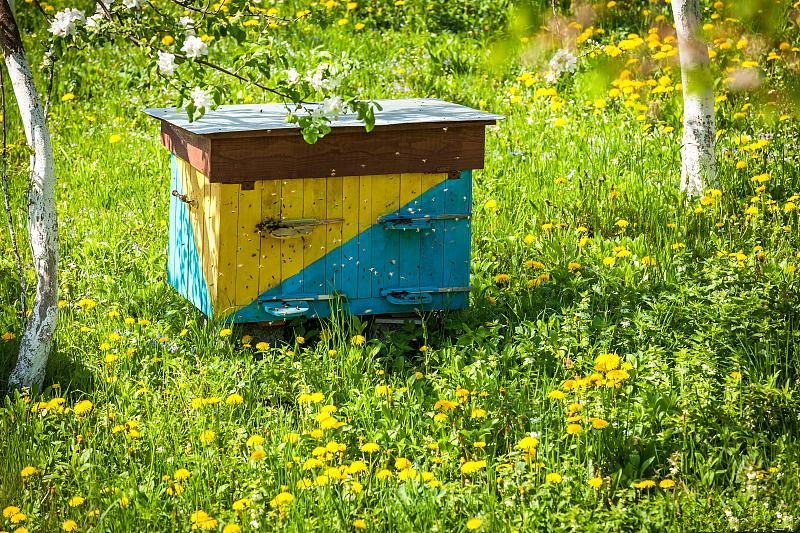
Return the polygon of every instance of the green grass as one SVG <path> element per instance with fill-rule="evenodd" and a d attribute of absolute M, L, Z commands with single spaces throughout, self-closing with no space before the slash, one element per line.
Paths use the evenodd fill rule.
<path fill-rule="evenodd" d="M 297 52 L 298 71 L 312 64 L 315 46 L 359 62 L 345 83 L 372 98 L 434 96 L 502 113 L 508 117 L 487 134 L 486 168 L 475 173 L 472 299 L 469 312 L 427 315 L 422 325 L 357 344 L 366 324 L 351 318 L 294 325 L 282 344 L 259 350 L 240 328 L 223 337 L 223 324 L 209 323 L 166 284 L 168 155 L 158 142 L 157 125 L 140 112 L 149 105 L 169 105 L 172 99 L 147 84 L 146 66 L 121 45 L 81 54 L 57 68 L 51 121 L 59 181 L 62 313 L 42 398 L 8 398 L 0 409 L 0 508 L 19 506 L 29 531 L 55 531 L 69 518 L 83 531 L 189 531 L 192 514 L 201 509 L 218 521 L 213 530 L 237 523 L 244 530 L 352 530 L 359 519 L 372 531 L 465 531 L 469 520 L 479 516 L 482 530 L 680 531 L 794 527 L 798 526 L 800 398 L 797 393 L 800 322 L 795 264 L 800 262 L 797 211 L 784 212 L 785 201 L 800 190 L 795 118 L 773 121 L 754 95 L 732 94 L 720 107 L 720 190 L 712 205 L 689 204 L 679 195 L 680 132 L 663 133 L 664 126 L 679 126 L 680 98 L 649 95 L 646 121 L 616 99 L 598 114 L 584 102 L 605 96 L 610 86 L 598 87 L 594 59 L 586 58 L 576 78 L 559 82 L 560 110 L 515 77 L 532 66 L 517 54 L 523 46 L 492 34 L 431 32 L 387 22 L 383 32 L 330 27 L 282 34 Z M 619 387 L 594 386 L 575 392 L 561 387 L 566 380 L 593 375 L 598 355 L 615 352 L 631 367 Z M 0 332 L 20 333 L 14 258 L 5 252 L 0 258 Z M 10 110 L 11 174 L 18 232 L 22 234 L 26 159 L 18 120 Z M 0 380 L 7 378 L 15 360 L 17 339 L 0 342 Z M 753 158 L 733 142 L 740 133 L 771 139 Z M 342 427 L 319 433 L 318 412 L 331 404 Z M 322 457 L 326 465 L 304 470 L 315 449 L 331 442 L 345 446 Z M 567 435 L 566 411 L 575 401 L 582 404 L 579 434 Z M 332 468 L 363 460 L 367 468 L 338 481 Z M 533 434 L 540 440 L 535 457 L 525 456 L 519 442 Z M 439 20 L 459 30 L 463 15 L 442 10 Z M 766 84 L 783 84 L 786 73 L 772 66 Z M 262 97 L 235 86 L 230 101 Z M 765 171 L 771 176 L 761 193 L 750 178 Z M 396 458 L 409 458 L 417 477 L 398 469 Z M 747 100 L 759 106 L 743 118 L 732 118 Z M 454 402 L 444 420 L 435 420 L 442 399 Z M 473 473 L 462 472 L 461 461 L 487 461 Z M 301 395 L 322 392 L 322 403 L 302 403 Z M 295 499 L 280 506 L 270 503 L 285 490 Z M 606 419 L 609 427 L 593 430 L 588 417 Z M 87 399 L 93 408 L 76 416 L 74 406 Z M 381 445 L 377 453 L 359 451 L 365 441 Z M 10 517 L 0 517 L 0 530 L 15 530 Z M 758 217 L 743 214 L 755 195 Z M 605 18 L 610 32 L 627 22 Z M 634 488 L 642 480 L 654 480 L 655 488 Z M 174 479 L 181 467 L 191 472 L 187 480 Z M 204 445 L 200 433 L 211 430 L 215 438 Z M 603 479 L 599 490 L 586 483 L 595 476 Z M 0 248 L 10 250 L 8 235 L 1 233 Z M 37 469 L 31 477 L 20 476 L 26 465 Z M 546 481 L 553 472 L 562 476 L 560 484 Z M 566 393 L 563 400 L 548 397 L 556 389 Z M 797 43 L 796 28 L 782 38 Z M 43 411 L 36 405 L 64 398 Z M 664 479 L 675 481 L 674 488 L 659 488 Z M 197 398 L 217 399 L 194 408 Z M 648 24 L 630 26 L 645 35 Z M 32 55 L 42 54 L 30 38 Z M 249 507 L 233 509 L 244 498 Z"/>

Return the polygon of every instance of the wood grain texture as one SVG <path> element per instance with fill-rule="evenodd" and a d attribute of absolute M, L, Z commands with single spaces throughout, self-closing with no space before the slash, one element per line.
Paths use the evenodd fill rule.
<path fill-rule="evenodd" d="M 236 261 L 236 295 L 235 302 L 237 306 L 245 306 L 258 296 L 259 282 L 259 259 L 261 240 L 260 234 L 256 231 L 256 227 L 262 220 L 262 180 L 254 183 L 253 190 L 240 189 L 238 203 L 238 227 Z"/>
<path fill-rule="evenodd" d="M 301 179 L 340 176 L 356 176 L 407 173 L 436 173 L 483 168 L 484 163 L 485 125 L 471 123 L 434 127 L 423 125 L 417 129 L 394 129 L 389 126 L 378 128 L 369 133 L 363 131 L 335 130 L 312 146 L 299 135 L 228 137 L 205 137 L 193 134 L 164 122 L 162 126 L 162 141 L 169 149 L 206 175 L 211 183 L 238 183 L 269 179 Z"/>
<path fill-rule="evenodd" d="M 211 139 L 193 134 L 176 126 L 172 125 L 167 122 L 161 122 L 161 138 L 162 144 L 181 160 L 186 161 L 208 178 L 211 171 Z"/>
<path fill-rule="evenodd" d="M 260 235 L 259 286 L 258 293 L 262 293 L 279 284 L 281 280 L 281 241 L 265 232 Z M 266 180 L 261 182 L 262 190 L 261 208 L 262 220 L 281 220 L 281 198 L 282 184 L 281 180 Z"/>

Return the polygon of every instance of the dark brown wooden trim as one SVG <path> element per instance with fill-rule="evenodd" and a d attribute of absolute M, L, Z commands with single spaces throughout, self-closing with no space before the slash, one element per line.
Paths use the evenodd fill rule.
<path fill-rule="evenodd" d="M 434 122 L 422 123 L 409 123 L 385 125 L 376 126 L 372 132 L 401 131 L 455 127 L 473 125 L 492 125 L 496 124 L 496 120 L 482 121 Z M 228 132 L 203 134 L 202 136 L 212 139 L 250 138 L 257 137 L 292 136 L 299 136 L 299 130 L 294 127 L 290 128 L 284 128 L 268 129 L 248 131 L 236 131 Z M 367 133 L 362 124 L 355 126 L 337 126 L 333 131 L 341 133 Z"/>
<path fill-rule="evenodd" d="M 208 177 L 211 170 L 211 140 L 202 136 L 196 135 L 172 125 L 165 121 L 161 121 L 161 139 L 164 146 L 178 157 L 188 162 L 195 168 Z"/>
<path fill-rule="evenodd" d="M 337 129 L 313 145 L 307 144 L 295 129 L 293 135 L 232 137 L 212 137 L 195 135 L 162 121 L 162 141 L 167 148 L 209 177 L 209 182 L 228 183 L 241 183 L 267 179 L 288 179 L 406 173 L 439 173 L 484 168 L 485 123 L 463 123 L 440 126 L 418 123 L 414 129 L 378 128 L 369 133 L 360 128 Z"/>

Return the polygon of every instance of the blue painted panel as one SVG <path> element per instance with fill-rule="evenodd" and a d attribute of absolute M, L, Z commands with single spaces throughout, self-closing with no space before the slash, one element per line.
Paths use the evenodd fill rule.
<path fill-rule="evenodd" d="M 399 252 L 399 237 L 396 231 L 379 231 L 376 226 L 372 233 L 372 246 L 374 273 L 371 294 L 374 298 L 380 296 L 380 291 L 384 288 L 397 286 L 397 275 Z M 400 175 L 385 176 L 380 195 L 373 189 L 373 221 L 377 221 L 386 210 L 394 210 L 398 208 L 400 193 Z M 378 227 L 384 227 L 379 224 Z"/>
<path fill-rule="evenodd" d="M 178 259 L 179 250 L 182 245 L 177 219 L 178 212 L 180 201 L 176 197 L 172 195 L 172 191 L 178 191 L 179 194 L 181 190 L 178 178 L 178 174 L 175 155 L 171 156 L 170 201 L 168 233 L 168 239 L 169 243 L 168 250 L 167 278 L 170 285 L 176 288 L 181 286 L 180 277 L 182 273 Z"/>
<path fill-rule="evenodd" d="M 327 224 L 326 231 L 326 273 L 325 286 L 321 292 L 330 294 L 341 292 L 342 282 L 341 270 L 342 266 L 342 250 L 341 245 L 343 223 Z M 343 178 L 331 178 L 326 181 L 327 191 L 326 195 L 327 207 L 327 219 L 342 218 L 343 204 Z"/>
<path fill-rule="evenodd" d="M 469 220 L 457 220 L 435 221 L 443 223 L 442 239 L 444 247 L 438 254 L 446 266 L 444 284 L 425 285 L 432 287 L 465 287 L 469 285 Z M 363 285 L 359 282 L 358 293 L 343 291 L 349 299 L 340 306 L 344 311 L 358 315 L 402 313 L 424 310 L 453 309 L 465 307 L 468 301 L 465 295 L 456 293 L 432 294 L 431 302 L 411 306 L 391 304 L 385 297 L 359 296 Z M 469 173 L 459 179 L 442 181 L 397 211 L 404 214 L 430 213 L 442 208 L 433 205 L 437 199 L 444 198 L 444 213 L 461 214 L 471 212 L 471 183 Z M 412 285 L 405 283 L 401 287 L 420 288 L 418 270 L 421 230 L 387 230 L 380 224 L 374 224 L 357 236 L 342 245 L 344 257 L 354 245 L 361 253 L 365 249 L 371 253 L 373 244 L 393 233 L 398 235 L 402 247 L 404 236 L 416 238 L 416 248 L 400 249 L 401 269 L 405 263 L 407 270 L 418 272 Z M 276 316 L 268 315 L 263 309 L 264 304 L 292 296 L 280 287 L 274 287 L 259 296 L 258 300 L 242 308 L 231 317 L 236 322 L 256 322 L 278 320 Z M 325 317 L 330 315 L 331 302 L 327 301 L 304 302 L 310 307 L 307 316 Z M 325 270 L 327 259 L 323 256 L 294 277 L 315 277 Z M 415 249 L 417 261 L 408 261 L 408 252 L 413 253 Z M 297 283 L 289 277 L 289 283 Z M 447 248 L 461 247 L 457 250 Z"/>
<path fill-rule="evenodd" d="M 359 247 L 358 238 L 352 238 L 343 242 L 340 247 L 341 253 L 341 282 L 340 291 L 353 297 L 358 294 L 359 260 Z M 359 208 L 360 177 L 344 177 L 342 194 L 343 214 L 351 213 Z M 358 220 L 351 217 L 345 216 L 345 221 L 342 226 L 342 235 L 351 235 L 354 230 L 358 234 Z"/>
<path fill-rule="evenodd" d="M 427 228 L 421 230 L 420 237 L 420 279 L 419 283 L 421 287 L 448 287 L 443 272 L 444 263 L 445 231 L 445 220 L 432 220 Z M 424 214 L 434 216 L 445 214 L 445 203 L 449 179 L 444 181 L 446 187 L 436 187 L 431 191 L 430 198 L 424 204 Z"/>
<path fill-rule="evenodd" d="M 447 287 L 468 287 L 470 282 L 471 224 L 471 219 L 444 220 L 444 270 L 443 285 Z M 446 180 L 447 188 L 445 195 L 445 214 L 453 214 L 472 213 L 472 170 L 462 171 L 459 178 Z M 448 295 L 446 306 L 451 309 L 467 308 L 468 304 L 468 293 L 453 293 Z"/>
<path fill-rule="evenodd" d="M 306 301 L 301 303 L 310 309 L 304 316 L 309 317 L 324 318 L 330 316 L 333 307 L 350 314 L 363 316 L 402 313 L 428 312 L 447 308 L 445 303 L 450 295 L 444 294 L 434 294 L 431 301 L 421 306 L 392 305 L 383 297 L 358 299 L 351 301 L 343 301 L 337 304 L 330 301 Z M 254 322 L 266 322 L 282 319 L 278 317 L 267 313 L 263 309 L 264 305 L 253 303 L 241 309 L 227 319 L 237 323 Z"/>
<path fill-rule="evenodd" d="M 374 270 L 372 267 L 373 262 L 372 247 L 372 234 L 366 228 L 370 228 L 375 221 L 372 217 L 372 211 L 371 207 L 372 197 L 372 176 L 361 176 L 359 188 L 359 223 L 358 248 L 358 281 L 357 298 L 370 298 L 372 289 L 372 279 Z M 348 296 L 353 297 L 350 293 Z"/>
<path fill-rule="evenodd" d="M 212 314 L 212 307 L 209 293 L 202 269 L 202 262 L 196 247 L 194 231 L 189 216 L 188 205 L 171 195 L 170 212 L 168 267 L 168 282 L 183 296 L 210 318 Z M 180 194 L 184 194 L 173 155 L 172 170 L 172 190 L 176 190 Z"/>

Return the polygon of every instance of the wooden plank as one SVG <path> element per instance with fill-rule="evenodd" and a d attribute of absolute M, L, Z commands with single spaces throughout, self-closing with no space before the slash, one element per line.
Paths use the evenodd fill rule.
<path fill-rule="evenodd" d="M 441 220 L 432 220 L 429 227 L 421 231 L 420 240 L 420 287 L 437 288 L 446 287 L 444 280 L 444 253 L 445 241 L 444 237 L 445 221 Z M 434 216 L 445 214 L 446 180 L 447 174 L 422 174 L 422 194 L 425 199 L 424 214 Z"/>
<path fill-rule="evenodd" d="M 201 172 L 204 176 L 208 176 L 211 169 L 210 165 L 211 157 L 211 141 L 209 138 L 193 134 L 181 128 L 172 125 L 165 121 L 161 122 L 161 139 L 162 143 L 169 151 Z"/>
<path fill-rule="evenodd" d="M 256 231 L 256 227 L 262 220 L 262 181 L 257 181 L 252 190 L 240 189 L 238 201 L 238 226 L 236 258 L 236 293 L 235 302 L 237 306 L 244 306 L 257 299 L 259 292 L 260 234 Z"/>
<path fill-rule="evenodd" d="M 200 257 L 203 257 L 203 235 L 205 232 L 205 219 L 204 202 L 206 178 L 198 171 L 185 162 L 182 165 L 182 183 L 185 188 L 185 193 L 190 201 L 194 202 L 189 209 L 189 218 L 192 226 L 196 248 Z"/>
<path fill-rule="evenodd" d="M 336 176 L 394 174 L 404 172 L 438 173 L 471 168 L 483 168 L 485 134 L 483 124 L 401 131 L 374 131 L 368 134 L 362 131 L 354 132 L 334 131 L 313 145 L 306 143 L 299 135 L 266 137 L 222 138 L 211 140 L 211 147 L 205 155 L 210 162 L 210 181 L 215 182 L 237 183 L 265 179 L 300 179 Z"/>
<path fill-rule="evenodd" d="M 170 205 L 168 227 L 168 246 L 167 277 L 168 283 L 182 294 L 183 280 L 184 274 L 180 267 L 180 249 L 182 245 L 182 240 L 181 236 L 182 230 L 179 226 L 179 219 L 178 212 L 181 207 L 179 199 L 171 193 L 174 191 L 181 192 L 179 175 L 180 171 L 180 167 L 178 162 L 173 155 L 171 162 L 170 193 L 169 199 Z"/>
<path fill-rule="evenodd" d="M 325 286 L 322 292 L 332 294 L 330 293 L 342 292 L 342 239 L 343 223 L 332 223 L 325 226 L 326 238 L 326 275 Z M 327 178 L 326 183 L 327 210 L 326 218 L 331 219 L 343 219 L 343 188 L 344 178 Z"/>
<path fill-rule="evenodd" d="M 225 316 L 235 310 L 236 302 L 237 254 L 238 218 L 238 205 L 240 186 L 235 184 L 213 184 L 212 193 L 217 197 L 216 204 L 218 211 L 218 231 L 216 237 L 217 285 L 217 292 L 214 307 L 219 317 Z"/>
<path fill-rule="evenodd" d="M 471 227 L 471 220 L 466 218 L 458 220 L 444 220 L 444 269 L 445 275 L 443 281 L 446 287 L 468 287 L 470 283 Z M 463 171 L 458 179 L 447 179 L 447 189 L 445 195 L 445 214 L 472 214 L 472 184 L 471 171 Z M 468 301 L 468 293 L 454 293 L 446 296 L 444 302 L 446 308 L 454 309 L 467 307 Z"/>
<path fill-rule="evenodd" d="M 358 238 L 360 209 L 359 211 L 360 178 L 356 176 L 343 177 L 342 209 L 344 221 L 342 225 L 341 270 L 341 291 L 349 297 L 355 298 L 358 294 L 358 283 L 359 249 Z"/>
<path fill-rule="evenodd" d="M 372 206 L 373 220 L 376 224 L 372 232 L 373 266 L 375 270 L 372 280 L 372 297 L 380 297 L 381 289 L 387 287 L 396 287 L 399 282 L 398 274 L 399 236 L 396 230 L 385 230 L 382 224 L 378 224 L 378 220 L 383 216 L 393 213 L 400 208 L 400 175 L 396 174 L 373 177 Z"/>
<path fill-rule="evenodd" d="M 326 271 L 324 257 L 327 250 L 327 227 L 323 223 L 313 227 L 310 234 L 302 238 L 303 246 L 303 292 L 309 294 L 326 294 Z M 304 186 L 303 209 L 303 218 L 321 220 L 326 218 L 327 209 L 326 200 L 327 186 L 326 179 L 320 178 L 303 179 Z"/>
<path fill-rule="evenodd" d="M 202 259 L 204 254 L 204 237 L 206 220 L 203 201 L 206 178 L 185 161 L 181 161 L 180 170 L 181 189 L 189 201 L 186 205 L 187 213 L 187 234 L 188 243 L 185 261 L 186 275 L 186 297 L 206 314 L 212 313 L 206 280 L 208 275 L 203 269 Z"/>
<path fill-rule="evenodd" d="M 206 280 L 213 309 L 212 315 L 216 317 L 218 309 L 217 304 L 219 270 L 219 250 L 221 189 L 224 184 L 211 183 L 206 186 L 206 193 L 204 197 L 204 210 L 206 214 L 206 228 L 203 247 L 206 252 L 202 258 L 203 270 L 209 274 Z"/>
<path fill-rule="evenodd" d="M 303 241 L 301 236 L 281 239 L 281 294 L 303 294 L 302 276 L 298 276 L 303 267 Z M 283 181 L 281 196 L 282 201 L 281 212 L 281 220 L 299 219 L 303 218 L 304 180 Z"/>
<path fill-rule="evenodd" d="M 372 176 L 360 176 L 359 181 L 358 232 L 358 279 L 357 298 L 367 298 L 371 296 L 373 271 L 372 263 L 371 234 L 365 233 L 375 222 L 372 217 L 371 201 L 372 189 Z"/>
<path fill-rule="evenodd" d="M 281 281 L 281 241 L 264 232 L 260 237 L 259 286 L 259 295 L 279 285 Z M 261 182 L 262 191 L 261 200 L 261 210 L 262 220 L 281 220 L 281 198 L 282 182 L 278 180 L 265 180 Z"/>
<path fill-rule="evenodd" d="M 420 242 L 420 232 L 413 229 L 407 230 L 397 230 L 399 243 L 398 287 L 420 288 L 420 253 L 421 247 Z M 422 192 L 422 173 L 402 173 L 400 183 L 400 194 L 403 199 L 409 199 L 400 214 L 407 215 L 416 215 L 421 214 L 421 208 L 419 197 Z"/>

